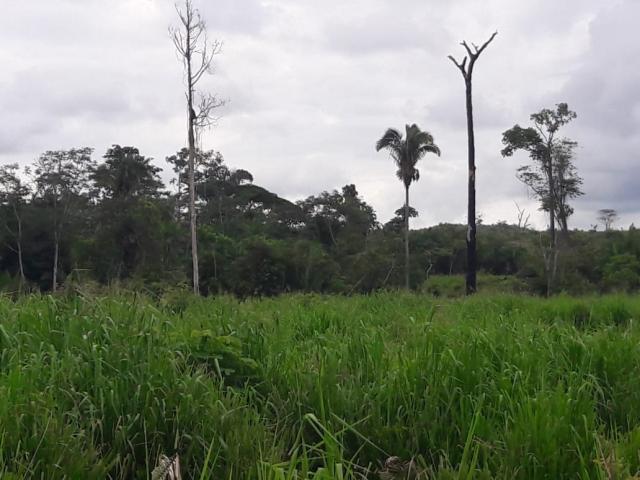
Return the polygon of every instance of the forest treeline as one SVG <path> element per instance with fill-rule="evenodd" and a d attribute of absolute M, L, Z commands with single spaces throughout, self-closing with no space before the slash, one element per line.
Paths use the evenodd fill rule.
<path fill-rule="evenodd" d="M 134 147 L 112 146 L 98 162 L 90 148 L 45 152 L 25 170 L 15 165 L 0 166 L 0 252 L 1 288 L 6 291 L 35 290 L 51 291 L 62 286 L 118 284 L 152 291 L 190 285 L 191 268 L 187 176 L 187 148 L 167 158 L 176 175 L 171 191 L 161 181 L 159 168 Z M 220 152 L 198 152 L 195 175 L 201 289 L 204 294 L 228 292 L 240 295 L 271 295 L 293 291 L 325 292 L 349 294 L 404 286 L 404 206 L 388 223 L 380 224 L 373 208 L 359 194 L 355 185 L 346 185 L 339 190 L 326 191 L 294 203 L 254 183 L 252 173 L 227 166 Z M 627 231 L 611 229 L 607 231 L 569 231 L 562 233 L 555 291 L 581 293 L 637 289 L 640 285 L 640 232 L 631 226 Z M 508 287 L 543 294 L 546 287 L 544 258 L 540 248 L 547 233 L 532 230 L 523 220 L 519 224 L 478 225 L 478 269 L 487 276 L 506 277 Z M 443 224 L 411 232 L 410 287 L 437 292 L 445 277 L 466 272 L 466 225 Z M 410 208 L 409 216 L 418 215 Z"/>
<path fill-rule="evenodd" d="M 176 175 L 171 190 L 161 181 L 159 168 L 134 146 L 112 145 L 98 162 L 91 147 L 43 153 L 33 164 L 23 169 L 16 164 L 0 166 L 0 288 L 9 291 L 56 290 L 61 286 L 116 285 L 151 291 L 190 286 L 195 294 L 275 295 L 283 292 L 302 291 L 352 294 L 388 288 L 424 289 L 435 294 L 458 293 L 457 276 L 465 274 L 465 293 L 472 294 L 477 290 L 476 272 L 480 272 L 480 286 L 547 294 L 634 290 L 640 287 L 640 240 L 634 227 L 624 232 L 611 229 L 617 213 L 610 209 L 600 211 L 605 232 L 570 231 L 568 220 L 574 211 L 569 202 L 585 193 L 573 159 L 577 142 L 562 136 L 562 128 L 578 116 L 564 102 L 530 115 L 528 125 L 516 125 L 502 133 L 503 157 L 526 153 L 530 162 L 518 168 L 516 176 L 528 189 L 548 218 L 548 232 L 530 230 L 523 211 L 519 211 L 519 225 L 481 225 L 476 210 L 476 169 L 472 90 L 473 68 L 481 54 L 496 37 L 496 31 L 481 46 L 463 41 L 464 59 L 448 56 L 465 80 L 468 161 L 467 220 L 465 225 L 444 224 L 421 230 L 410 230 L 410 218 L 419 214 L 410 204 L 410 186 L 421 178 L 419 161 L 428 155 L 442 155 L 433 134 L 409 123 L 403 131 L 388 127 L 372 148 L 385 151 L 395 163 L 397 179 L 403 183 L 405 199 L 393 218 L 383 225 L 352 183 L 293 203 L 254 183 L 251 172 L 226 166 L 222 154 L 197 147 L 201 132 L 215 124 L 215 110 L 225 102 L 197 87 L 204 74 L 213 73 L 213 58 L 221 52 L 222 42 L 208 40 L 206 24 L 190 0 L 175 6 L 179 21 L 169 32 L 184 73 L 188 145 L 166 159 Z"/>

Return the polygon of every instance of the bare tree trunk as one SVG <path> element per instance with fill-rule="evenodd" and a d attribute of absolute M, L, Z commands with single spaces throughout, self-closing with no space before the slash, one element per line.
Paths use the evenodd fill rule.
<path fill-rule="evenodd" d="M 24 268 L 22 248 L 22 223 L 20 215 L 17 208 L 15 204 L 13 204 L 12 207 L 17 226 L 16 243 L 16 247 L 18 258 L 19 269 L 20 277 L 20 283 L 19 288 L 21 292 L 23 287 L 26 283 L 26 277 L 24 272 Z"/>
<path fill-rule="evenodd" d="M 326 220 L 326 224 L 328 229 L 333 246 L 337 245 L 337 244 L 333 231 L 330 220 Z"/>
<path fill-rule="evenodd" d="M 467 214 L 468 218 L 467 235 L 466 239 L 467 249 L 466 295 L 470 295 L 475 293 L 477 289 L 477 284 L 476 273 L 477 269 L 476 222 L 476 198 L 475 179 L 476 175 L 475 156 L 475 144 L 473 114 L 472 97 L 472 85 L 471 78 L 465 81 L 466 93 L 467 128 L 468 140 L 468 210 Z"/>
<path fill-rule="evenodd" d="M 464 41 L 460 44 L 465 48 L 467 54 L 461 63 L 452 56 L 448 57 L 461 72 L 465 82 L 467 123 L 468 144 L 468 222 L 466 239 L 467 250 L 466 294 L 470 295 L 475 293 L 477 289 L 476 279 L 477 263 L 476 228 L 476 199 L 475 180 L 476 176 L 475 157 L 475 147 L 472 100 L 472 76 L 475 63 L 483 51 L 496 36 L 496 32 L 480 47 L 472 43 L 473 49 Z"/>
<path fill-rule="evenodd" d="M 546 293 L 547 297 L 552 294 L 554 286 L 557 267 L 557 261 L 558 257 L 556 232 L 555 223 L 555 197 L 553 171 L 553 162 L 551 150 L 552 141 L 550 140 L 547 148 L 548 158 L 547 174 L 549 181 L 549 197 L 550 203 L 549 207 L 550 213 L 549 217 L 550 225 L 550 256 L 547 270 L 547 289 Z"/>
<path fill-rule="evenodd" d="M 309 286 L 311 273 L 312 263 L 311 246 L 310 243 L 308 247 L 307 258 L 307 263 L 305 268 L 304 279 L 304 287 L 305 291 L 309 291 Z"/>
<path fill-rule="evenodd" d="M 189 181 L 189 209 L 190 223 L 191 245 L 192 260 L 193 282 L 193 290 L 195 294 L 199 294 L 199 267 L 198 256 L 197 233 L 197 222 L 195 206 L 195 176 L 194 172 L 195 168 L 195 144 L 193 128 L 193 122 L 190 114 L 189 127 L 189 163 L 188 167 Z"/>
<path fill-rule="evenodd" d="M 189 152 L 188 165 L 189 207 L 193 284 L 193 290 L 195 294 L 199 294 L 199 272 L 197 234 L 197 223 L 195 203 L 195 166 L 196 160 L 195 129 L 211 126 L 215 120 L 212 114 L 213 110 L 225 103 L 218 100 L 213 95 L 202 95 L 199 101 L 197 114 L 194 108 L 194 95 L 196 85 L 205 73 L 211 73 L 213 57 L 220 52 L 221 43 L 216 41 L 209 45 L 207 38 L 206 26 L 199 13 L 193 6 L 191 0 L 184 0 L 184 9 L 176 8 L 182 28 L 171 28 L 170 31 L 174 45 L 182 60 L 186 71 L 188 119 L 188 148 Z"/>
<path fill-rule="evenodd" d="M 221 188 L 219 184 L 218 187 L 218 214 L 222 232 L 223 236 L 225 233 L 225 229 L 222 210 L 222 196 L 220 192 Z"/>
<path fill-rule="evenodd" d="M 195 206 L 195 159 L 196 155 L 195 136 L 195 128 L 194 123 L 196 119 L 195 112 L 193 106 L 193 81 L 191 59 L 191 30 L 187 28 L 186 35 L 186 43 L 188 47 L 186 51 L 187 79 L 187 85 L 188 91 L 187 95 L 188 109 L 188 147 L 189 151 L 188 164 L 189 207 L 191 245 L 192 260 L 193 290 L 194 294 L 198 295 L 200 291 L 199 286 L 199 267 L 198 256 L 197 233 L 197 222 Z"/>
<path fill-rule="evenodd" d="M 405 184 L 405 223 L 404 227 L 405 233 L 405 246 L 405 287 L 408 291 L 410 288 L 410 263 L 409 240 L 409 186 Z"/>
<path fill-rule="evenodd" d="M 20 291 L 26 283 L 26 278 L 24 270 L 23 256 L 22 249 L 22 226 L 21 221 L 18 217 L 17 220 L 18 234 L 17 245 L 18 261 L 19 265 L 20 279 Z"/>
<path fill-rule="evenodd" d="M 57 277 L 58 271 L 59 249 L 59 234 L 57 230 L 54 233 L 54 258 L 53 262 L 52 285 L 52 292 L 55 293 L 57 289 Z"/>
<path fill-rule="evenodd" d="M 59 249 L 59 237 L 58 200 L 57 192 L 54 198 L 54 256 L 52 278 L 52 292 L 55 293 L 57 289 L 57 275 L 58 271 Z M 58 164 L 58 175 L 61 176 L 61 162 L 59 159 Z"/>
<path fill-rule="evenodd" d="M 392 259 L 391 265 L 383 281 L 381 286 L 384 287 L 385 287 L 395 267 L 395 261 L 396 260 Z"/>

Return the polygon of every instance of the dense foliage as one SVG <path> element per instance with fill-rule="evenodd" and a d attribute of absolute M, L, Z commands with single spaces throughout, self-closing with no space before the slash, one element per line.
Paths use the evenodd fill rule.
<path fill-rule="evenodd" d="M 418 468 L 433 472 L 436 479 L 474 478 L 507 480 L 628 478 L 640 472 L 640 326 L 640 301 L 630 297 L 587 299 L 484 296 L 452 301 L 398 293 L 347 297 L 302 295 L 240 302 L 229 297 L 203 299 L 172 292 L 154 302 L 129 295 L 100 298 L 24 296 L 16 302 L 0 299 L 0 478 L 146 479 L 159 454 L 180 454 L 184 478 L 247 479 L 363 479 L 389 457 L 414 458 Z"/>
<path fill-rule="evenodd" d="M 166 288 L 190 283 L 190 263 L 186 185 L 186 149 L 168 158 L 177 177 L 170 192 L 161 181 L 159 169 L 135 147 L 112 146 L 100 162 L 93 161 L 90 148 L 44 153 L 28 172 L 6 165 L 0 172 L 0 287 L 6 291 L 52 289 L 54 285 L 77 286 L 124 284 L 158 293 Z M 405 210 L 399 208 L 397 217 L 381 225 L 372 207 L 361 198 L 354 184 L 338 190 L 321 193 L 293 203 L 254 183 L 251 172 L 229 168 L 218 152 L 199 152 L 195 177 L 197 197 L 201 289 L 205 293 L 230 292 L 239 295 L 271 295 L 292 291 L 348 293 L 367 292 L 404 285 L 404 257 L 402 233 Z M 627 231 L 614 230 L 609 223 L 605 232 L 564 231 L 555 290 L 576 293 L 634 290 L 640 286 L 640 234 L 633 227 Z M 543 234 L 522 226 L 500 224 L 478 226 L 478 266 L 481 273 L 502 276 L 513 276 L 531 292 L 544 293 Z M 429 277 L 462 274 L 465 269 L 465 226 L 443 224 L 426 229 L 411 231 L 411 288 L 428 288 Z M 419 213 L 409 209 L 409 217 Z"/>

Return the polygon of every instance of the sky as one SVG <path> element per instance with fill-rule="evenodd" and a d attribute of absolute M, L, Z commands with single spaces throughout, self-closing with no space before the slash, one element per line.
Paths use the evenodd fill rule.
<path fill-rule="evenodd" d="M 388 154 L 375 151 L 375 143 L 389 127 L 400 129 L 412 122 L 431 133 L 442 152 L 441 158 L 431 155 L 420 161 L 421 179 L 411 187 L 411 203 L 419 212 L 415 229 L 445 222 L 466 222 L 467 146 L 463 78 L 446 55 L 463 56 L 462 40 L 481 44 L 497 29 L 497 36 L 475 65 L 473 88 L 476 131 L 477 208 L 485 223 L 517 221 L 517 204 L 526 210 L 534 227 L 544 228 L 547 220 L 514 173 L 529 160 L 524 154 L 501 158 L 501 133 L 516 124 L 528 125 L 530 114 L 564 101 L 579 115 L 562 133 L 579 143 L 574 162 L 584 180 L 584 196 L 575 201 L 570 227 L 587 228 L 596 223 L 598 208 L 614 208 L 620 214 L 619 228 L 640 221 L 640 58 L 640 44 L 635 37 L 640 10 L 639 0 L 192 0 L 206 21 L 210 38 L 223 41 L 223 52 L 215 58 L 215 72 L 201 81 L 201 88 L 227 101 L 214 128 L 202 134 L 202 148 L 220 150 L 229 166 L 252 171 L 255 182 L 293 201 L 352 183 L 385 223 L 403 203 L 404 193 Z M 98 160 L 111 144 L 132 145 L 166 170 L 162 177 L 168 182 L 172 174 L 164 159 L 186 144 L 186 117 L 183 74 L 167 29 L 177 21 L 173 0 L 0 0 L 0 163 L 30 164 L 45 150 L 92 146 Z"/>

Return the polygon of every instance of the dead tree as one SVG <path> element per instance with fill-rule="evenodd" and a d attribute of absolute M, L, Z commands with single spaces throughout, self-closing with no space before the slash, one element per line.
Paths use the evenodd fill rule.
<path fill-rule="evenodd" d="M 476 278 L 477 264 L 476 225 L 476 201 L 475 178 L 476 173 L 475 160 L 475 147 L 472 100 L 472 76 L 475 63 L 481 54 L 498 33 L 494 32 L 491 36 L 483 45 L 479 47 L 472 43 L 473 49 L 469 47 L 466 41 L 461 42 L 467 53 L 461 63 L 452 56 L 447 56 L 461 72 L 465 82 L 466 94 L 466 107 L 468 142 L 468 222 L 466 242 L 467 248 L 466 294 L 470 295 L 476 292 L 477 288 Z"/>
<path fill-rule="evenodd" d="M 519 229 L 526 230 L 530 227 L 530 223 L 529 222 L 530 218 L 530 214 L 527 214 L 526 210 L 523 208 L 521 208 L 517 202 L 514 202 L 518 213 L 517 217 L 518 221 L 517 225 Z"/>
<path fill-rule="evenodd" d="M 180 22 L 178 27 L 169 30 L 178 55 L 183 64 L 186 87 L 188 152 L 189 217 L 191 242 L 193 285 L 193 292 L 199 294 L 199 279 L 197 233 L 197 218 L 195 204 L 195 185 L 196 139 L 200 130 L 211 126 L 216 121 L 212 111 L 224 104 L 214 95 L 196 92 L 196 86 L 206 73 L 213 73 L 213 58 L 221 52 L 222 43 L 216 40 L 208 42 L 206 26 L 198 10 L 194 8 L 191 0 L 185 0 L 182 9 L 176 3 L 176 9 Z"/>
<path fill-rule="evenodd" d="M 605 231 L 610 231 L 612 228 L 612 226 L 619 218 L 616 210 L 612 209 L 602 209 L 598 211 L 598 215 L 597 219 L 603 224 Z"/>

